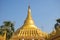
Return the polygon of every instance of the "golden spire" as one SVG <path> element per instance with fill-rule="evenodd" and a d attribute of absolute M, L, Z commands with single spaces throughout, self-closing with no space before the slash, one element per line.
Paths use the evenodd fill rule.
<path fill-rule="evenodd" d="M 28 14 L 26 19 L 22 27 L 18 29 L 17 30 L 12 37 L 11 40 L 15 40 L 16 37 L 16 40 L 21 38 L 22 40 L 22 38 L 27 39 L 31 40 L 30 39 L 32 38 L 37 39 L 42 39 L 39 37 L 43 37 L 42 38 L 46 36 L 46 33 L 44 33 L 38 28 L 36 28 L 38 27 L 34 25 L 34 21 L 32 19 L 30 6 L 28 6 Z"/>
<path fill-rule="evenodd" d="M 34 20 L 33 22 L 31 14 L 30 4 L 28 7 L 28 14 L 26 19 L 24 23 L 24 25 L 33 25 L 34 24 Z"/>

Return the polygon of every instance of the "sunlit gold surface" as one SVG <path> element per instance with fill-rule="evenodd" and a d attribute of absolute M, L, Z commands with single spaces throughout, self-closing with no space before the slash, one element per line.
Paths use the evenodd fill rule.
<path fill-rule="evenodd" d="M 44 38 L 46 35 L 47 37 L 47 34 L 42 32 L 39 28 L 36 27 L 33 20 L 31 14 L 31 10 L 29 5 L 28 7 L 28 14 L 26 19 L 22 27 L 17 30 L 12 37 L 11 40 L 15 40 L 16 38 L 16 40 L 20 39 L 24 39 L 23 38 L 27 40 L 27 39 L 31 40 L 29 39 L 37 39 L 38 40 Z"/>

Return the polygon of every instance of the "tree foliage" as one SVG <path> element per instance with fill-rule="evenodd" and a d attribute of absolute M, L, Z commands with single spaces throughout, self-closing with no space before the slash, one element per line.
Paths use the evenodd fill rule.
<path fill-rule="evenodd" d="M 3 25 L 0 26 L 0 34 L 3 35 L 4 35 L 4 31 L 5 29 L 7 33 L 6 34 L 6 40 L 9 40 L 11 37 L 14 31 L 14 24 L 10 21 L 5 21 L 4 20 Z"/>

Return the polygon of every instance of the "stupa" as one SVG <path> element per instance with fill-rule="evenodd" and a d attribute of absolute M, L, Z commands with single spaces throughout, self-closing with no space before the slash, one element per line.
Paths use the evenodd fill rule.
<path fill-rule="evenodd" d="M 26 20 L 25 20 L 23 25 L 21 25 L 23 26 L 17 29 L 17 30 L 13 35 L 10 40 L 45 40 L 45 38 L 47 35 L 47 34 L 43 32 L 35 25 L 31 15 L 31 10 L 29 5 L 28 7 L 28 14 Z"/>

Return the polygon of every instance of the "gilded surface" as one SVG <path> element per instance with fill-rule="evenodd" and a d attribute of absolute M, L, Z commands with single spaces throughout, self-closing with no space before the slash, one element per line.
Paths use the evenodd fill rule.
<path fill-rule="evenodd" d="M 19 39 L 23 39 L 23 38 L 27 40 L 27 39 L 31 40 L 29 39 L 38 39 L 36 40 L 40 39 L 44 39 L 45 36 L 47 36 L 47 34 L 42 32 L 41 30 L 36 27 L 33 20 L 31 14 L 31 10 L 29 5 L 28 10 L 28 14 L 23 26 L 17 30 L 14 34 L 11 39 L 12 40 L 17 39 L 15 40 Z"/>

